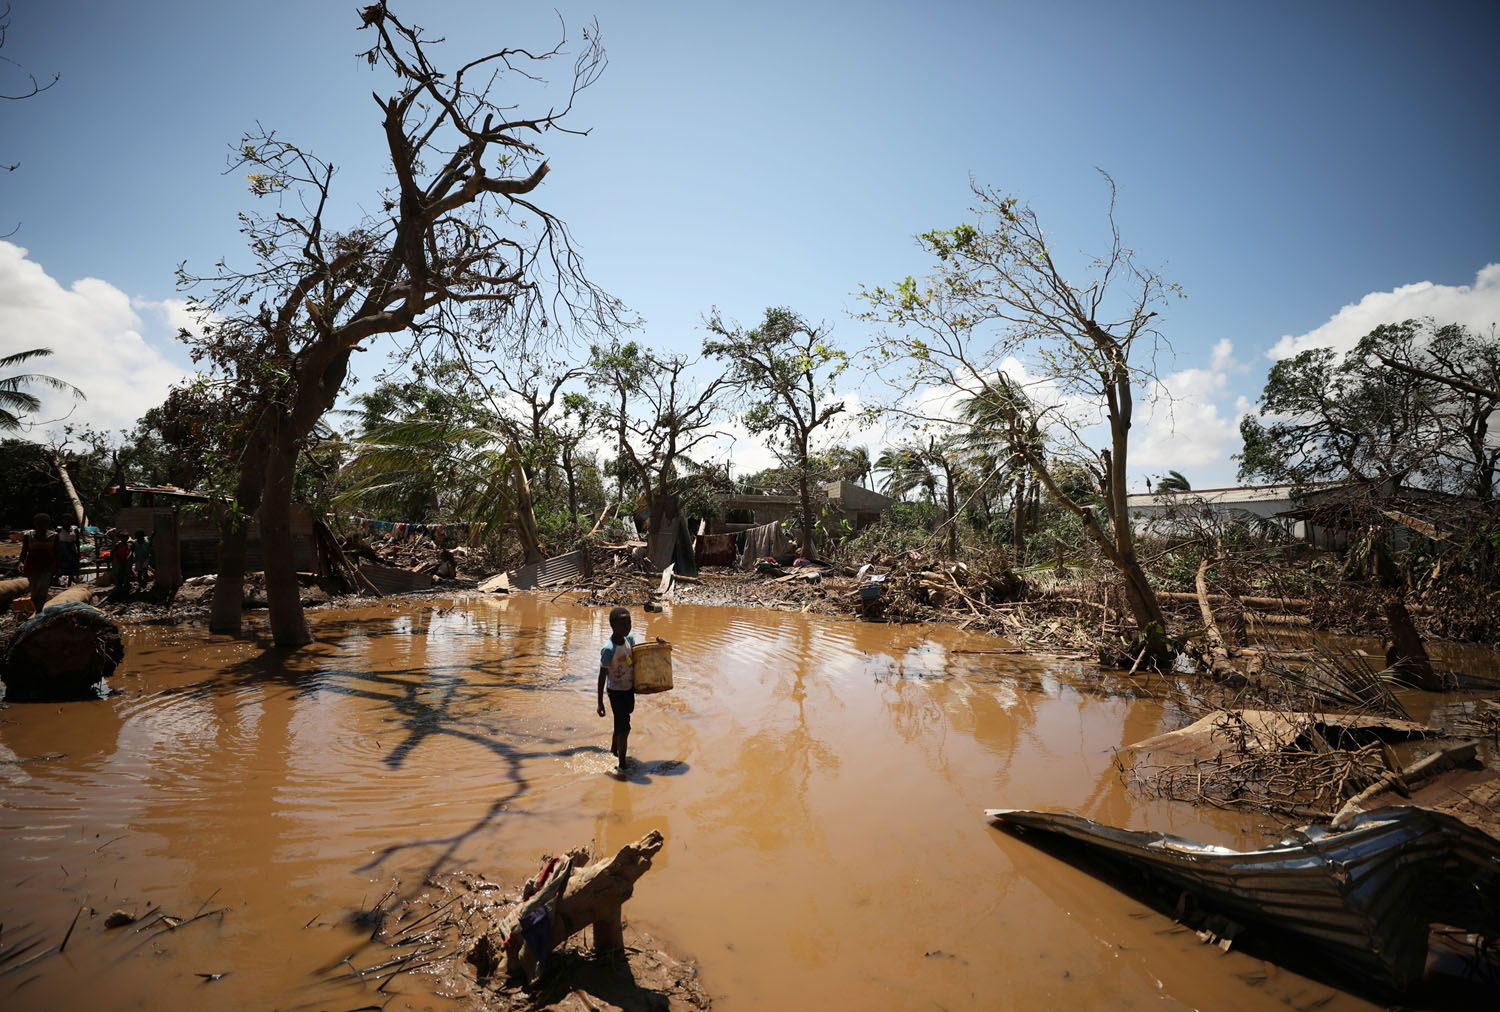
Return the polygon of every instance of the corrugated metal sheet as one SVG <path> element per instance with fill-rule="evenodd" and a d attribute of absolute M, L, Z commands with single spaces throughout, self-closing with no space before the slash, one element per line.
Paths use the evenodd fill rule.
<path fill-rule="evenodd" d="M 358 569 L 371 583 L 381 595 L 395 595 L 430 589 L 433 585 L 433 575 L 390 566 L 361 562 Z"/>
<path fill-rule="evenodd" d="M 584 575 L 586 564 L 584 552 L 580 551 L 562 555 L 518 568 L 508 574 L 511 589 L 526 590 L 577 580 Z"/>
<path fill-rule="evenodd" d="M 1390 808 L 1359 815 L 1344 830 L 1304 829 L 1305 840 L 1290 840 L 1256 851 L 1242 852 L 1202 844 L 1167 834 L 1138 832 L 1100 825 L 1075 815 L 992 809 L 985 814 L 1005 826 L 1071 839 L 1106 857 L 1142 871 L 1155 880 L 1194 895 L 1204 907 L 1214 909 L 1242 923 L 1298 936 L 1350 971 L 1403 989 L 1420 979 L 1426 959 L 1430 924 L 1440 923 L 1492 937 L 1500 936 L 1500 841 L 1444 813 L 1415 807 Z"/>
<path fill-rule="evenodd" d="M 1296 492 L 1304 493 L 1298 499 L 1311 498 L 1353 485 L 1347 482 L 1319 482 L 1300 485 L 1291 484 L 1228 487 L 1193 490 L 1127 494 L 1127 508 L 1170 508 L 1197 505 L 1225 505 L 1270 502 L 1284 502 L 1290 505 Z"/>

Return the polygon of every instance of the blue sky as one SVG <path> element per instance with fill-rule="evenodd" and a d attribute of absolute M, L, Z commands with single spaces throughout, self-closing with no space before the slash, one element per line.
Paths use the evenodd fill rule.
<path fill-rule="evenodd" d="M 1200 487 L 1233 482 L 1234 419 L 1259 392 L 1271 355 L 1318 343 L 1347 344 L 1381 319 L 1430 312 L 1483 326 L 1500 319 L 1499 251 L 1500 6 L 1492 3 L 1168 3 L 558 4 L 435 1 L 391 7 L 446 38 L 450 61 L 503 45 L 542 46 L 598 17 L 611 65 L 577 104 L 572 125 L 593 128 L 588 138 L 547 138 L 553 171 L 538 197 L 570 223 L 594 278 L 646 318 L 643 340 L 694 352 L 710 306 L 749 325 L 772 303 L 830 322 L 848 347 L 862 346 L 870 332 L 848 316 L 859 284 L 887 282 L 927 268 L 910 237 L 964 218 L 970 176 L 1030 201 L 1060 248 L 1090 250 L 1104 240 L 1102 167 L 1120 184 L 1118 217 L 1126 241 L 1187 293 L 1163 323 L 1176 355 L 1161 368 L 1184 403 L 1140 428 L 1139 472 L 1181 468 Z M 67 341 L 47 370 L 78 382 L 91 396 L 73 417 L 124 425 L 189 364 L 171 338 L 177 263 L 205 269 L 240 250 L 235 213 L 253 203 L 240 176 L 223 174 L 227 147 L 258 120 L 334 161 L 351 208 L 381 185 L 379 121 L 369 91 L 387 83 L 353 58 L 367 44 L 351 3 L 310 0 L 248 4 L 15 0 L 4 56 L 61 82 L 32 101 L 0 103 L 0 161 L 21 166 L 0 178 L 0 233 L 20 224 L 0 253 L 0 351 Z M 355 367 L 366 378 L 382 365 L 374 352 Z M 14 67 L 0 90 L 16 90 Z"/>

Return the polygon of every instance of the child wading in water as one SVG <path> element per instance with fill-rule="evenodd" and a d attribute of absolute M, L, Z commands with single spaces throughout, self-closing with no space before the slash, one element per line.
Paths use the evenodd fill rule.
<path fill-rule="evenodd" d="M 633 622 L 627 608 L 617 607 L 610 612 L 609 619 L 612 635 L 602 648 L 598 684 L 598 716 L 606 716 L 604 697 L 607 683 L 609 703 L 613 716 L 613 732 L 610 751 L 618 760 L 618 770 L 623 772 L 626 766 L 627 747 L 631 724 L 630 718 L 635 703 L 633 650 L 635 643 L 634 637 L 629 635 Z"/>

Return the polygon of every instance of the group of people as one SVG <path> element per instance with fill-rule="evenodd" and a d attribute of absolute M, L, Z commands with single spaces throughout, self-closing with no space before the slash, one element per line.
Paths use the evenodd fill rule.
<path fill-rule="evenodd" d="M 115 531 L 110 549 L 110 563 L 113 586 L 124 592 L 129 592 L 133 576 L 136 583 L 143 589 L 150 580 L 152 560 L 152 540 L 143 530 L 136 530 L 133 539 L 123 531 Z"/>
<path fill-rule="evenodd" d="M 52 530 L 50 514 L 38 513 L 33 517 L 33 528 L 23 535 L 21 551 L 23 577 L 29 581 L 29 591 L 34 610 L 39 612 L 45 604 L 53 585 L 68 586 L 79 581 L 79 569 L 84 532 L 75 524 Z M 125 531 L 114 531 L 99 543 L 108 544 L 114 586 L 128 592 L 133 580 L 143 588 L 150 578 L 152 554 L 151 539 L 144 531 L 136 531 L 133 539 Z"/>

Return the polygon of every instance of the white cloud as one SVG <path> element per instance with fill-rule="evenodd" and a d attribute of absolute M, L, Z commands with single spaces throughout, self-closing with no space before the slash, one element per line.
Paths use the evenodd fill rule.
<path fill-rule="evenodd" d="M 1213 349 L 1210 370 L 1219 373 L 1248 373 L 1250 368 L 1246 363 L 1241 362 L 1235 357 L 1232 341 L 1226 337 L 1216 342 Z"/>
<path fill-rule="evenodd" d="M 174 338 L 180 330 L 186 330 L 195 336 L 202 337 L 202 320 L 198 314 L 189 310 L 190 303 L 184 299 L 166 299 L 153 301 L 142 298 L 132 299 L 132 305 L 136 310 L 152 313 L 164 323 Z M 221 319 L 216 314 L 211 317 L 215 321 Z"/>
<path fill-rule="evenodd" d="M 44 400 L 38 421 L 67 417 L 67 422 L 108 430 L 131 427 L 145 410 L 160 403 L 170 386 L 188 373 L 145 338 L 142 331 L 175 333 L 174 321 L 182 315 L 180 300 L 133 302 L 126 294 L 103 280 L 84 277 L 65 289 L 38 264 L 28 259 L 26 249 L 0 240 L 0 355 L 43 346 L 55 352 L 22 368 L 59 378 L 80 388 L 88 399 L 75 402 L 70 396 L 41 388 L 31 390 Z M 158 326 L 149 328 L 136 309 L 146 310 Z M 157 341 L 164 344 L 171 339 L 163 334 Z M 33 431 L 32 439 L 46 434 Z"/>
<path fill-rule="evenodd" d="M 1131 449 L 1131 468 L 1132 472 L 1177 470 L 1185 472 L 1222 469 L 1239 447 L 1238 416 L 1223 417 L 1218 404 L 1228 393 L 1228 367 L 1233 363 L 1232 348 L 1226 339 L 1214 348 L 1213 368 L 1180 370 L 1154 382 L 1145 406 L 1144 432 L 1134 440 Z"/>
<path fill-rule="evenodd" d="M 1403 322 L 1408 319 L 1431 317 L 1439 324 L 1457 323 L 1485 332 L 1500 320 L 1500 263 L 1492 263 L 1478 270 L 1473 285 L 1447 286 L 1425 281 L 1399 287 L 1389 292 L 1371 292 L 1355 303 L 1345 306 L 1324 324 L 1304 334 L 1282 336 L 1266 355 L 1273 360 L 1287 358 L 1313 347 L 1328 347 L 1340 352 L 1348 350 L 1378 325 Z"/>

